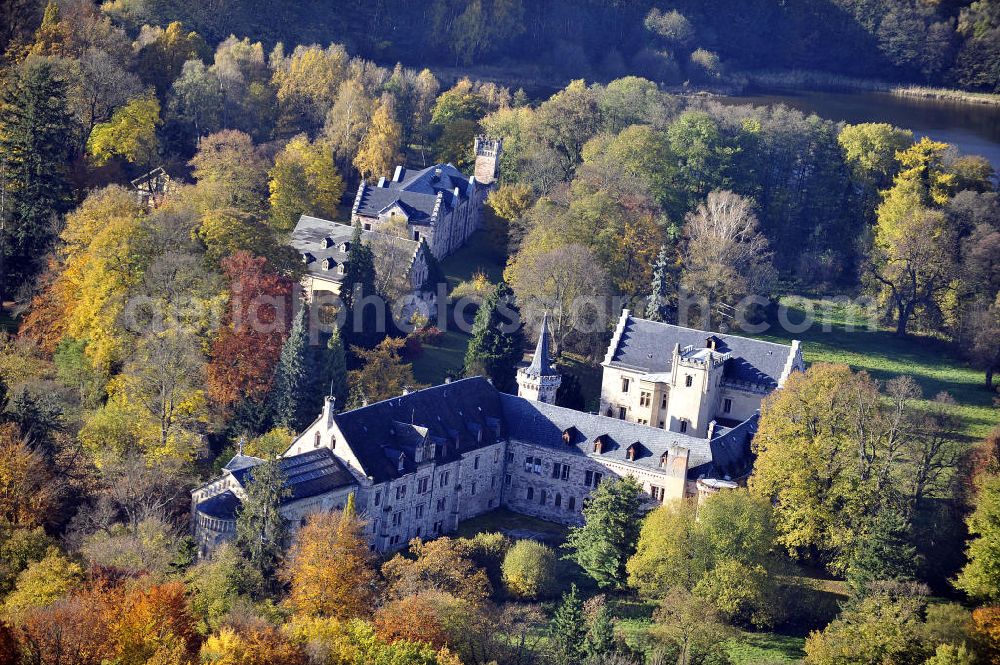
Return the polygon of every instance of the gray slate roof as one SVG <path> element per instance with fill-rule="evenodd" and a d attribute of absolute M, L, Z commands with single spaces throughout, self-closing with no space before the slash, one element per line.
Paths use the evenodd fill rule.
<path fill-rule="evenodd" d="M 757 416 L 711 440 L 594 414 L 585 413 L 549 404 L 501 394 L 501 400 L 510 438 L 566 451 L 572 446 L 582 455 L 598 456 L 593 451 L 594 440 L 603 436 L 604 445 L 600 457 L 620 463 L 658 470 L 661 454 L 680 448 L 689 450 L 688 477 L 694 479 L 701 475 L 740 475 L 749 467 L 751 459 L 750 442 L 756 430 Z M 627 460 L 627 450 L 635 442 L 640 443 L 635 460 Z M 563 432 L 571 429 L 571 440 L 568 444 L 563 438 Z"/>
<path fill-rule="evenodd" d="M 715 338 L 717 352 L 732 353 L 724 368 L 724 377 L 729 380 L 759 384 L 769 388 L 777 388 L 789 355 L 794 352 L 792 346 L 721 333 L 711 333 L 629 316 L 622 334 L 611 358 L 610 365 L 642 371 L 646 373 L 663 373 L 671 371 L 673 345 L 703 347 L 710 336 Z"/>
<path fill-rule="evenodd" d="M 426 439 L 436 444 L 438 460 L 453 458 L 458 452 L 465 452 L 491 444 L 503 436 L 499 392 L 483 378 L 477 377 L 429 388 L 335 415 L 334 420 L 367 474 L 377 483 L 404 475 L 398 471 L 399 452 L 407 453 L 404 474 L 414 470 L 415 449 Z"/>
<path fill-rule="evenodd" d="M 398 201 L 409 216 L 410 223 L 429 223 L 433 213 L 438 193 L 443 193 L 443 203 L 447 208 L 456 207 L 460 200 L 466 198 L 470 180 L 451 164 L 437 164 L 420 170 L 410 170 L 403 167 L 398 167 L 397 174 L 398 180 L 386 180 L 381 187 L 364 186 L 360 198 L 357 202 L 357 213 L 362 216 L 377 217 L 381 211 Z M 459 196 L 457 200 L 454 193 L 455 187 L 459 188 Z"/>
<path fill-rule="evenodd" d="M 604 435 L 608 439 L 602 458 L 657 469 L 662 452 L 679 447 L 689 450 L 689 478 L 716 473 L 738 475 L 747 469 L 751 460 L 749 444 L 756 427 L 756 417 L 711 440 L 704 439 L 538 402 L 500 392 L 481 376 L 432 387 L 337 415 L 335 421 L 367 474 L 379 483 L 415 470 L 413 449 L 426 438 L 438 444 L 439 460 L 492 444 L 499 438 L 517 439 L 523 442 L 566 449 L 562 433 L 575 426 L 578 438 L 573 442 L 580 454 L 592 454 L 594 438 Z M 627 447 L 638 441 L 643 445 L 635 461 L 626 460 Z M 406 452 L 408 461 L 401 474 L 396 463 L 401 452 Z"/>
<path fill-rule="evenodd" d="M 301 254 L 305 262 L 307 273 L 340 283 L 344 277 L 337 272 L 337 266 L 345 263 L 354 232 L 354 227 L 327 220 L 302 214 L 291 235 L 289 245 Z M 412 255 L 416 254 L 420 245 L 418 241 L 399 239 L 399 246 L 412 250 Z M 381 234 L 374 231 L 362 231 L 362 241 L 369 242 Z M 343 243 L 348 243 L 347 249 L 343 249 Z M 332 259 L 332 264 L 327 264 L 327 259 Z"/>
<path fill-rule="evenodd" d="M 279 459 L 279 465 L 286 478 L 286 486 L 293 492 L 284 502 L 290 502 L 319 495 L 354 483 L 355 479 L 350 473 L 328 448 L 323 447 L 305 453 Z M 252 480 L 253 467 L 245 467 L 232 472 L 233 477 L 244 487 Z"/>
<path fill-rule="evenodd" d="M 547 320 L 547 312 L 543 317 L 542 323 L 535 351 L 531 362 L 525 370 L 526 375 L 537 377 L 542 376 L 551 376 L 557 373 L 551 368 L 551 360 L 549 352 L 549 336 Z"/>
<path fill-rule="evenodd" d="M 197 506 L 197 511 L 202 514 L 208 517 L 225 520 L 235 520 L 237 510 L 241 503 L 240 499 L 230 490 L 226 490 L 225 492 L 211 497 L 201 502 Z"/>

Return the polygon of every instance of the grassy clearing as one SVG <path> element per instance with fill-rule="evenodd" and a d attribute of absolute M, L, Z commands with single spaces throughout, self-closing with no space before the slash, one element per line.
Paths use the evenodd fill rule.
<path fill-rule="evenodd" d="M 464 358 L 470 337 L 461 331 L 450 329 L 444 333 L 439 343 L 435 345 L 425 344 L 421 355 L 414 360 L 412 364 L 415 378 L 421 383 L 429 385 L 437 385 L 443 382 L 447 376 L 460 374 L 464 363 Z"/>
<path fill-rule="evenodd" d="M 519 539 L 529 537 L 557 546 L 565 540 L 568 531 L 565 526 L 545 521 L 532 517 L 512 512 L 505 509 L 498 509 L 461 523 L 457 534 L 461 537 L 472 537 L 478 533 L 486 533 L 497 532 L 506 534 Z"/>
<path fill-rule="evenodd" d="M 454 288 L 458 283 L 471 279 L 476 272 L 484 272 L 492 283 L 500 282 L 505 264 L 505 258 L 502 248 L 496 247 L 493 237 L 483 229 L 474 233 L 464 247 L 442 261 L 441 266 L 447 278 L 450 287 Z"/>
<path fill-rule="evenodd" d="M 992 429 L 1000 424 L 1000 411 L 994 403 L 994 395 L 985 389 L 983 373 L 970 367 L 954 355 L 946 342 L 935 338 L 913 336 L 900 339 L 892 332 L 881 327 L 870 327 L 865 324 L 865 312 L 853 306 L 797 296 L 787 296 L 780 301 L 788 310 L 787 321 L 795 324 L 803 321 L 808 311 L 814 312 L 815 322 L 806 331 L 784 330 L 778 321 L 771 321 L 767 331 L 757 336 L 768 340 L 787 343 L 794 338 L 802 341 L 805 360 L 809 363 L 822 362 L 846 364 L 857 370 L 865 370 L 879 380 L 887 380 L 900 375 L 911 375 L 923 389 L 926 405 L 939 392 L 947 392 L 957 401 L 954 414 L 962 420 L 964 437 L 971 442 L 984 438 Z"/>
<path fill-rule="evenodd" d="M 743 632 L 739 636 L 728 641 L 725 646 L 728 655 L 733 665 L 757 665 L 800 662 L 805 657 L 804 648 L 805 639 L 801 637 L 774 633 L 755 633 Z"/>

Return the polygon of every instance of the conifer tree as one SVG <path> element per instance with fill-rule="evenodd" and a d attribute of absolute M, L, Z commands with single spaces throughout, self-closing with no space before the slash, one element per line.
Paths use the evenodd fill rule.
<path fill-rule="evenodd" d="M 586 662 L 596 664 L 604 662 L 604 658 L 614 649 L 614 627 L 611 615 L 606 602 L 599 602 L 587 622 L 587 631 L 585 643 Z"/>
<path fill-rule="evenodd" d="M 956 586 L 974 598 L 995 602 L 1000 601 L 1000 475 L 985 475 L 979 480 L 975 502 L 975 509 L 968 519 L 969 532 L 974 536 L 969 543 L 967 552 L 968 562 L 958 576 Z"/>
<path fill-rule="evenodd" d="M 641 522 L 639 518 L 641 486 L 631 477 L 602 482 L 593 493 L 583 510 L 585 522 L 583 526 L 572 529 L 563 547 L 570 551 L 566 558 L 576 561 L 601 588 L 622 588 L 627 578 L 626 562 L 635 551 Z"/>
<path fill-rule="evenodd" d="M 846 571 L 847 580 L 854 593 L 861 596 L 866 595 L 872 582 L 889 580 L 900 581 L 913 579 L 916 572 L 918 557 L 916 549 L 911 543 L 910 524 L 902 513 L 895 507 L 885 504 L 871 517 L 859 536 L 855 551 L 852 555 Z"/>
<path fill-rule="evenodd" d="M 583 606 L 578 594 L 576 585 L 572 584 L 569 592 L 564 594 L 561 602 L 554 614 L 549 628 L 553 662 L 559 665 L 577 665 L 582 662 L 586 652 L 586 644 L 587 630 L 583 610 Z"/>
<path fill-rule="evenodd" d="M 30 58 L 10 72 L 0 89 L 0 218 L 0 300 L 13 288 L 31 278 L 41 266 L 53 236 L 55 216 L 65 212 L 70 201 L 67 167 L 69 162 L 73 121 L 67 107 L 67 87 L 49 60 Z"/>
<path fill-rule="evenodd" d="M 311 353 L 308 344 L 308 308 L 304 304 L 300 304 L 288 336 L 284 343 L 276 370 L 271 401 L 275 424 L 286 427 L 297 432 L 304 428 L 316 414 L 314 401 L 308 398 L 316 393 Z"/>
<path fill-rule="evenodd" d="M 490 378 L 498 389 L 507 392 L 514 392 L 516 388 L 516 367 L 523 357 L 524 335 L 520 322 L 520 314 L 512 289 L 504 282 L 500 282 L 486 298 L 477 313 L 472 330 L 472 336 L 465 358 L 466 375 L 483 374 Z"/>
<path fill-rule="evenodd" d="M 287 534 L 287 526 L 280 512 L 281 501 L 290 495 L 290 490 L 285 485 L 285 477 L 277 460 L 270 460 L 254 467 L 246 487 L 246 496 L 237 514 L 236 525 L 236 545 L 243 557 L 243 585 L 246 590 L 258 593 L 268 590 L 281 558 L 282 550 Z"/>
<path fill-rule="evenodd" d="M 355 310 L 355 304 L 364 297 L 376 294 L 375 284 L 376 278 L 373 251 L 363 240 L 361 225 L 356 223 L 346 260 L 347 264 L 341 290 L 341 296 L 347 315 L 343 329 L 347 342 L 364 346 L 372 346 L 377 338 L 376 323 L 376 313 L 373 307 L 363 308 L 360 316 Z"/>
<path fill-rule="evenodd" d="M 346 354 L 339 327 L 335 327 L 327 343 L 324 359 L 324 373 L 325 385 L 321 387 L 335 398 L 335 404 L 342 409 L 347 402 L 349 392 L 348 388 Z"/>
<path fill-rule="evenodd" d="M 670 260 L 666 245 L 662 245 L 653 268 L 652 284 L 646 308 L 645 317 L 649 320 L 663 322 L 667 320 L 671 302 L 673 282 L 670 267 Z"/>

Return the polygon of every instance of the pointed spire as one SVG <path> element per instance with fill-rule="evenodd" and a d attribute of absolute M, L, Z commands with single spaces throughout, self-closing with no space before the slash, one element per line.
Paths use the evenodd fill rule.
<path fill-rule="evenodd" d="M 536 376 L 550 376 L 556 374 L 550 365 L 549 344 L 549 336 L 546 311 L 543 318 L 534 356 L 529 366 L 526 370 L 528 374 Z"/>
<path fill-rule="evenodd" d="M 246 435 L 241 435 L 238 441 L 238 456 L 244 456 L 244 448 L 246 440 Z"/>

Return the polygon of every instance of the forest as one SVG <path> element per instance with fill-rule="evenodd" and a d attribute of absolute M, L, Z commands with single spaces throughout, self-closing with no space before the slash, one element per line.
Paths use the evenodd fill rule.
<path fill-rule="evenodd" d="M 748 665 L 761 663 L 977 665 L 1000 659 L 1000 441 L 995 374 L 1000 368 L 1000 200 L 990 162 L 891 124 L 833 122 L 783 107 L 732 106 L 670 87 L 688 80 L 710 83 L 745 69 L 793 67 L 988 90 L 998 81 L 1000 9 L 992 2 L 815 2 L 691 3 L 435 0 L 426 8 L 403 2 L 283 3 L 21 0 L 0 5 L 4 57 L 0 95 L 0 610 L 0 663 L 43 664 L 596 664 Z M 469 172 L 477 134 L 503 139 L 500 185 L 489 195 L 479 242 L 501 266 L 494 276 L 476 256 L 466 272 L 432 264 L 426 288 L 477 299 L 475 322 L 450 375 L 485 375 L 506 391 L 545 311 L 560 364 L 597 370 L 621 304 L 649 319 L 674 323 L 689 315 L 716 331 L 774 319 L 783 296 L 842 295 L 874 312 L 884 353 L 914 348 L 898 373 L 817 361 L 764 402 L 754 449 L 757 466 L 746 487 L 695 506 L 677 502 L 643 513 L 636 483 L 601 483 L 584 510 L 585 524 L 567 531 L 536 523 L 514 525 L 543 538 L 505 537 L 500 518 L 378 559 L 364 541 L 365 516 L 353 509 L 316 516 L 289 542 L 289 526 L 277 517 L 284 486 L 273 461 L 254 477 L 233 544 L 200 561 L 190 533 L 190 493 L 241 451 L 272 461 L 316 417 L 327 393 L 348 409 L 421 387 L 413 367 L 449 332 L 418 316 L 405 329 L 373 330 L 355 298 L 399 295 L 378 245 L 351 242 L 342 306 L 346 323 L 314 338 L 310 309 L 296 306 L 303 266 L 286 241 L 301 213 L 346 222 L 357 184 L 391 175 L 395 166 L 449 162 Z M 532 71 L 563 83 L 544 96 L 477 77 L 481 66 Z M 928 380 L 928 357 L 976 376 L 960 396 Z M 559 395 L 561 405 L 586 410 L 589 388 L 571 373 Z M 500 333 L 493 324 L 502 305 L 520 314 L 528 332 Z M 260 328 L 238 323 L 261 297 L 290 305 L 266 311 Z M 160 172 L 170 177 L 151 199 L 138 195 Z M 447 78 L 434 73 L 441 62 L 471 75 Z M 970 394 L 984 407 L 973 416 L 959 400 Z M 771 651 L 750 646 L 784 639 L 794 646 Z"/>
<path fill-rule="evenodd" d="M 381 62 L 399 60 L 410 66 L 452 65 L 500 67 L 503 72 L 520 74 L 545 85 L 570 78 L 612 79 L 631 72 L 667 84 L 710 82 L 726 69 L 733 73 L 756 70 L 807 69 L 849 76 L 993 91 L 1000 81 L 1000 8 L 990 0 L 799 0 L 726 0 L 721 2 L 626 0 L 433 0 L 427 4 L 396 0 L 276 3 L 247 0 L 218 0 L 209 4 L 184 0 L 113 0 L 103 4 L 104 11 L 129 30 L 178 20 L 199 33 L 213 47 L 233 33 L 262 41 L 268 49 L 276 43 L 341 42 L 353 53 Z M 39 0 L 7 0 L 0 8 L 0 51 L 8 44 L 28 42 L 46 3 Z"/>

